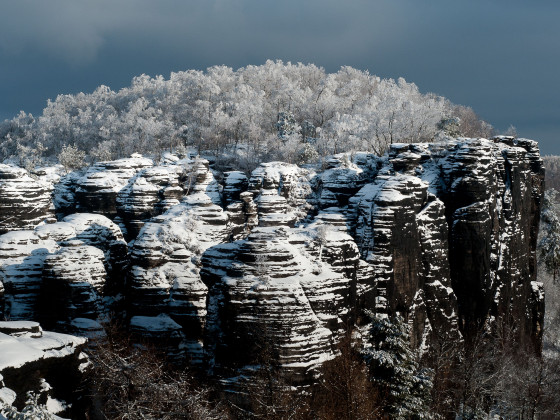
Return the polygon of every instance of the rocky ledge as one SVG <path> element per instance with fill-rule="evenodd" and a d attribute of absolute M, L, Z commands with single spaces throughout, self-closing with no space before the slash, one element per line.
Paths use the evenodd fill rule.
<path fill-rule="evenodd" d="M 32 391 L 39 395 L 40 401 L 55 413 L 59 414 L 72 400 L 75 388 L 80 382 L 82 373 L 89 363 L 82 351 L 87 339 L 53 332 L 43 331 L 38 323 L 27 321 L 16 321 L 10 322 L 2 321 L 0 325 L 0 400 L 5 404 L 12 405 L 21 409 L 25 403 L 28 391 Z"/>

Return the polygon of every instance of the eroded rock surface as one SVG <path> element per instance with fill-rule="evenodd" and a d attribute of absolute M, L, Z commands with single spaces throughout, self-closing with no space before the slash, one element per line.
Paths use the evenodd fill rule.
<path fill-rule="evenodd" d="M 239 377 L 253 373 L 264 348 L 274 351 L 283 375 L 295 385 L 311 382 L 319 365 L 331 356 L 345 326 L 367 324 L 369 313 L 403 315 L 412 328 L 412 344 L 426 352 L 434 342 L 470 340 L 481 329 L 512 328 L 521 344 L 539 349 L 544 311 L 542 286 L 536 282 L 535 250 L 544 175 L 536 141 L 503 137 L 494 139 L 450 139 L 434 144 L 393 144 L 384 157 L 363 153 L 335 156 L 316 169 L 278 162 L 263 163 L 249 176 L 238 171 L 216 174 L 205 159 L 167 160 L 158 166 L 141 157 L 102 163 L 65 183 L 65 208 L 70 209 L 74 195 L 76 210 L 97 213 L 68 215 L 59 223 L 42 225 L 28 232 L 13 232 L 0 236 L 0 308 L 4 285 L 4 314 L 14 319 L 31 319 L 37 315 L 38 291 L 47 283 L 66 290 L 58 305 L 69 328 L 78 325 L 96 332 L 100 293 L 125 291 L 127 315 L 136 334 L 166 343 L 168 353 L 177 359 L 207 367 L 233 386 Z M 128 251 L 119 226 L 125 229 Z"/>
<path fill-rule="evenodd" d="M 43 319 L 49 327 L 60 321 L 70 322 L 73 317 L 86 317 L 100 314 L 99 300 L 102 295 L 112 295 L 124 291 L 124 277 L 128 262 L 127 246 L 118 227 L 103 215 L 81 213 L 68 216 L 60 222 L 38 226 L 34 230 L 10 232 L 0 236 L 0 278 L 4 288 L 4 317 L 13 320 L 30 320 Z"/>
<path fill-rule="evenodd" d="M 130 181 L 140 170 L 153 166 L 153 161 L 138 155 L 134 155 L 130 158 L 98 163 L 91 167 L 76 183 L 75 194 L 77 203 L 76 207 L 77 211 L 102 214 L 112 219 L 117 215 L 117 195 Z"/>
<path fill-rule="evenodd" d="M 52 188 L 50 184 L 37 179 L 32 178 L 25 169 L 3 164 L 0 164 L 0 234 L 16 230 L 27 229 L 31 229 L 43 222 L 54 222 L 54 215 L 51 197 Z"/>
<path fill-rule="evenodd" d="M 65 334 L 43 331 L 39 323 L 28 321 L 1 321 L 0 326 L 0 397 L 8 397 L 10 401 L 4 401 L 21 409 L 27 399 L 27 391 L 33 391 L 41 396 L 46 393 L 53 398 L 72 403 L 75 390 L 82 379 L 82 372 L 87 363 L 87 358 L 83 355 L 82 350 L 86 343 L 86 339 Z"/>

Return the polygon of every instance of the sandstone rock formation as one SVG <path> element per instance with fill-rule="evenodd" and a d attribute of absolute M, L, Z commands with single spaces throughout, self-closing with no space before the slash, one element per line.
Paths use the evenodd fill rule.
<path fill-rule="evenodd" d="M 136 316 L 156 316 L 162 314 L 172 315 L 174 321 L 183 327 L 186 336 L 185 347 L 189 352 L 189 358 L 195 364 L 202 362 L 202 334 L 205 322 L 207 288 L 201 280 L 199 260 L 203 252 L 208 248 L 226 241 L 231 236 L 231 228 L 228 222 L 228 213 L 220 206 L 221 202 L 220 188 L 209 169 L 207 161 L 196 161 L 187 180 L 189 186 L 184 189 L 189 194 L 184 196 L 181 203 L 171 208 L 163 214 L 154 218 L 145 224 L 131 247 L 131 267 L 129 275 L 130 312 Z"/>
<path fill-rule="evenodd" d="M 186 169 L 184 165 L 174 165 L 151 167 L 142 170 L 128 182 L 126 186 L 117 193 L 117 213 L 125 226 L 128 238 L 135 238 L 138 234 L 145 221 L 162 213 L 173 206 L 178 204 L 184 193 L 181 183 L 186 177 Z"/>
<path fill-rule="evenodd" d="M 98 248 L 85 244 L 79 240 L 65 241 L 65 246 L 54 253 L 46 256 L 44 261 L 42 292 L 40 298 L 43 302 L 43 312 L 41 318 L 45 325 L 52 325 L 58 321 L 69 322 L 77 318 L 98 319 L 104 311 L 102 299 L 107 276 L 104 264 L 104 252 Z"/>
<path fill-rule="evenodd" d="M 51 186 L 47 183 L 31 178 L 27 171 L 24 169 L 3 164 L 0 164 L 0 234 L 15 230 L 26 229 L 31 229 L 43 222 L 54 222 L 54 216 L 51 198 Z"/>
<path fill-rule="evenodd" d="M 38 226 L 34 230 L 10 232 L 0 236 L 0 280 L 4 288 L 4 317 L 13 320 L 26 320 L 43 319 L 46 325 L 53 326 L 56 321 L 70 322 L 73 317 L 84 317 L 100 315 L 99 299 L 101 295 L 113 295 L 124 290 L 123 278 L 128 264 L 127 246 L 118 227 L 106 217 L 100 215 L 83 213 L 68 216 L 61 222 Z"/>
<path fill-rule="evenodd" d="M 254 372 L 263 348 L 274 352 L 285 378 L 295 384 L 309 384 L 322 362 L 332 356 L 334 347 L 345 327 L 366 325 L 369 313 L 390 315 L 399 312 L 412 327 L 412 344 L 425 351 L 437 341 L 472 339 L 481 329 L 513 332 L 523 345 L 539 350 L 544 309 L 542 286 L 536 282 L 535 249 L 544 176 L 536 142 L 502 136 L 494 139 L 449 139 L 433 144 L 393 144 L 383 158 L 366 153 L 333 156 L 318 169 L 279 162 L 262 163 L 249 177 L 237 170 L 216 175 L 206 159 L 167 160 L 158 166 L 141 157 L 103 163 L 89 169 L 83 176 L 65 179 L 64 212 L 72 208 L 99 214 L 73 214 L 54 224 L 46 224 L 25 232 L 11 232 L 0 236 L 0 307 L 4 287 L 5 315 L 15 320 L 36 318 L 40 290 L 64 290 L 56 300 L 59 311 L 48 323 L 64 322 L 67 328 L 97 334 L 102 307 L 99 297 L 124 292 L 126 313 L 133 332 L 163 343 L 172 358 L 206 366 L 234 387 L 238 377 Z M 128 249 L 117 223 L 125 229 Z"/>
<path fill-rule="evenodd" d="M 98 163 L 90 168 L 77 182 L 75 193 L 77 203 L 76 208 L 79 212 L 97 213 L 102 214 L 112 219 L 117 215 L 117 194 L 126 186 L 136 173 L 145 168 L 153 166 L 152 160 L 144 158 L 139 155 L 134 155 L 131 158 L 114 161 Z"/>
<path fill-rule="evenodd" d="M 332 347 L 348 322 L 355 299 L 356 280 L 327 262 L 331 259 L 338 259 L 339 264 L 358 265 L 358 251 L 350 236 L 340 231 L 322 233 L 324 242 L 317 240 L 319 226 L 305 229 L 294 229 L 283 227 L 258 227 L 244 240 L 211 248 L 205 254 L 202 261 L 202 279 L 208 287 L 208 310 L 205 343 L 210 366 L 215 372 L 232 380 L 254 369 L 262 355 L 263 348 L 271 347 L 277 354 L 278 360 L 284 368 L 283 375 L 293 383 L 308 383 L 316 373 L 315 369 L 325 360 L 333 356 Z M 351 244 L 347 250 L 345 242 Z"/>
<path fill-rule="evenodd" d="M 0 326 L 0 397 L 5 396 L 9 398 L 8 402 L 21 409 L 27 398 L 27 391 L 33 391 L 41 395 L 48 392 L 50 398 L 71 402 L 75 388 L 79 385 L 81 378 L 81 372 L 87 364 L 87 358 L 81 353 L 87 339 L 58 333 L 43 331 L 38 322 L 24 321 L 15 321 L 9 322 L 1 321 Z"/>

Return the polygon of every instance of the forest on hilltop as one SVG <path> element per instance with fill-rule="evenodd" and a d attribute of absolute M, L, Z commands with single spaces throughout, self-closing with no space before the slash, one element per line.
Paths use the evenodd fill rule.
<path fill-rule="evenodd" d="M 21 166 L 31 168 L 46 159 L 54 160 L 67 146 L 78 152 L 76 156 L 88 163 L 125 157 L 135 152 L 155 156 L 167 150 L 179 153 L 189 147 L 217 157 L 224 166 L 233 165 L 248 172 L 262 161 L 280 160 L 292 163 L 304 163 L 330 154 L 366 150 L 382 155 L 391 143 L 402 142 L 407 143 L 433 141 L 442 130 L 453 136 L 491 137 L 493 127 L 479 118 L 471 108 L 453 104 L 445 98 L 431 93 L 421 93 L 416 85 L 402 79 L 386 79 L 346 66 L 335 73 L 326 73 L 324 69 L 311 64 L 295 64 L 269 60 L 264 65 L 243 67 L 237 70 L 224 66 L 215 66 L 203 71 L 191 70 L 172 73 L 168 79 L 143 75 L 134 78 L 130 86 L 116 92 L 103 85 L 90 94 L 61 95 L 49 102 L 39 117 L 22 112 L 17 116 L 0 124 L 0 160 L 15 158 Z"/>

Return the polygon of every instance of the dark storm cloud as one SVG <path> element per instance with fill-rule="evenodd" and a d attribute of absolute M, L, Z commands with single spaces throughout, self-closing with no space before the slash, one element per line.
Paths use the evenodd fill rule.
<path fill-rule="evenodd" d="M 47 100 L 58 94 L 92 90 L 101 83 L 117 89 L 128 84 L 133 76 L 143 73 L 168 75 L 172 71 L 226 64 L 235 67 L 262 63 L 269 58 L 316 63 L 333 72 L 343 65 L 350 65 L 384 77 L 403 77 L 418 84 L 421 90 L 442 94 L 454 102 L 471 106 L 485 118 L 502 130 L 513 123 L 524 136 L 538 138 L 545 153 L 560 153 L 556 138 L 560 130 L 560 84 L 557 80 L 560 69 L 560 5 L 557 1 L 487 0 L 454 1 L 434 0 L 351 1 L 311 0 L 203 0 L 199 1 L 147 0 L 62 0 L 36 1 L 5 1 L 0 8 L 3 18 L 0 26 L 0 118 L 11 117 L 21 109 L 38 114 Z"/>

